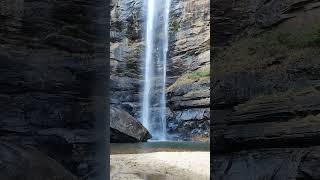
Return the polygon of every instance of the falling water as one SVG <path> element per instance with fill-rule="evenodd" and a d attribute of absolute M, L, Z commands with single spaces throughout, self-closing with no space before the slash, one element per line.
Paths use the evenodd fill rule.
<path fill-rule="evenodd" d="M 150 109 L 149 111 L 150 105 L 150 99 L 151 81 L 152 73 L 153 75 L 152 68 L 153 41 L 154 25 L 153 27 L 154 21 L 154 8 L 155 0 L 148 0 L 147 5 L 147 15 L 146 36 L 146 44 L 145 61 L 144 80 L 143 101 L 143 109 L 142 116 L 143 124 L 149 131 L 150 129 L 149 125 L 150 115 Z"/>
<path fill-rule="evenodd" d="M 155 139 L 162 140 L 166 140 L 166 95 L 165 91 L 166 85 L 167 60 L 168 44 L 169 15 L 171 0 L 146 0 L 147 5 L 145 41 L 145 52 L 144 75 L 143 101 L 142 108 L 142 121 L 144 126 L 148 129 Z M 154 109 L 158 109 L 159 113 L 155 112 Z M 161 92 L 157 92 L 158 89 Z"/>
<path fill-rule="evenodd" d="M 169 20 L 170 4 L 170 0 L 164 0 L 166 1 L 165 5 L 164 24 L 164 29 L 163 48 L 163 77 L 162 75 L 163 81 L 162 86 L 161 105 L 161 112 L 162 130 L 162 135 L 161 139 L 164 140 L 166 139 L 166 89 L 165 91 L 166 85 L 167 60 L 168 44 L 168 40 Z"/>

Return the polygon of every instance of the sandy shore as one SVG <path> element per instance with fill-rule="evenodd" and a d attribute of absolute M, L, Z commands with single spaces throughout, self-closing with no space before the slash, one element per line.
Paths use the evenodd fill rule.
<path fill-rule="evenodd" d="M 210 152 L 153 152 L 155 153 L 133 154 L 115 154 L 110 156 L 111 171 L 110 175 L 112 180 L 179 180 L 209 180 L 210 172 Z"/>

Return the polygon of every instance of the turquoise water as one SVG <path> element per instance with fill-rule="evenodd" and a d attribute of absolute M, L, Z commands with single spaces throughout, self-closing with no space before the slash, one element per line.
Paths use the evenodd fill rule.
<path fill-rule="evenodd" d="M 111 154 L 136 154 L 140 153 L 157 152 L 177 152 L 188 151 L 186 152 L 195 151 L 210 151 L 210 143 L 208 142 L 202 142 L 180 141 L 149 141 L 151 142 L 139 143 L 129 143 L 117 144 L 113 143 L 112 142 L 110 152 L 111 150 Z"/>

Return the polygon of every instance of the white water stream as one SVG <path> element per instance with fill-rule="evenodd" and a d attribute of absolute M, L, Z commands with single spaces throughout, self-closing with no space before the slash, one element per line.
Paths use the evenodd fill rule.
<path fill-rule="evenodd" d="M 146 8 L 146 29 L 144 34 L 145 38 L 145 48 L 144 71 L 143 99 L 142 104 L 142 123 L 149 131 L 155 140 L 166 140 L 166 91 L 165 93 L 167 74 L 167 59 L 169 31 L 169 17 L 171 0 L 145 0 L 147 5 Z M 154 112 L 154 109 L 158 109 L 158 113 Z"/>

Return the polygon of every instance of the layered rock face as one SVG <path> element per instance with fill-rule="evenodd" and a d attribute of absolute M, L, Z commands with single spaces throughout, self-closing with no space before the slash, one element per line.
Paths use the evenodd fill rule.
<path fill-rule="evenodd" d="M 319 179 L 319 133 L 318 128 L 320 121 L 320 80 L 319 67 L 320 57 L 320 8 L 318 1 L 300 1 L 283 0 L 279 1 L 216 1 L 212 6 L 215 28 L 214 44 L 216 45 L 214 53 L 211 72 L 212 80 L 212 101 L 211 112 L 213 117 L 211 126 L 212 156 L 212 171 L 213 179 L 231 180 L 236 179 L 242 180 L 277 179 Z"/>
<path fill-rule="evenodd" d="M 17 143 L 23 146 L 31 146 L 36 149 L 26 163 L 35 161 L 37 150 L 60 165 L 59 169 L 64 168 L 78 177 L 84 179 L 97 178 L 98 174 L 94 170 L 98 169 L 106 156 L 97 158 L 101 141 L 105 146 L 105 132 L 100 133 L 101 127 L 105 127 L 106 111 L 104 103 L 107 78 L 107 62 L 105 55 L 106 14 L 104 1 L 41 1 L 5 0 L 0 2 L 0 75 L 0 142 L 6 142 Z M 11 168 L 8 164 L 3 163 L 0 168 L 5 167 Z M 44 172 L 39 172 L 41 179 L 50 179 L 43 177 Z M 20 172 L 25 163 L 15 169 Z M 31 169 L 37 171 L 46 169 L 41 169 Z M 63 179 L 73 179 L 69 176 Z M 15 177 L 19 180 L 24 177 Z M 32 179 L 32 175 L 26 179 Z"/>
<path fill-rule="evenodd" d="M 141 65 L 144 60 L 140 58 L 143 47 L 143 41 L 141 37 L 143 29 L 143 1 L 133 1 L 117 0 L 112 2 L 110 34 L 111 41 L 110 48 L 110 58 L 111 70 L 110 74 L 111 84 L 111 94 L 110 98 L 111 106 L 117 107 L 129 113 L 134 117 L 138 117 L 139 106 L 140 102 L 140 92 L 142 89 L 142 85 L 141 80 L 143 80 L 141 73 Z"/>
<path fill-rule="evenodd" d="M 168 72 L 169 82 L 167 90 L 168 100 L 168 106 L 172 114 L 168 121 L 169 134 L 178 134 L 178 137 L 189 140 L 208 140 L 209 135 L 210 113 L 209 107 L 210 101 L 210 56 L 210 0 L 198 1 L 194 0 L 176 1 L 172 0 L 172 4 L 170 18 L 170 30 L 171 34 L 170 45 Z"/>
<path fill-rule="evenodd" d="M 190 139 L 196 136 L 208 137 L 209 133 L 209 35 L 210 31 L 209 24 L 209 1 L 179 0 L 173 0 L 171 5 L 170 14 L 170 30 L 168 68 L 168 73 L 167 96 L 168 100 L 167 117 L 168 133 L 179 139 Z M 123 0 L 115 0 L 112 5 L 111 20 L 111 80 L 113 84 L 112 88 L 111 105 L 127 112 L 135 118 L 139 120 L 141 113 L 141 106 L 143 82 L 144 42 L 143 34 L 145 22 L 144 1 L 136 0 L 125 1 Z M 155 108 L 154 112 L 160 111 Z"/>

